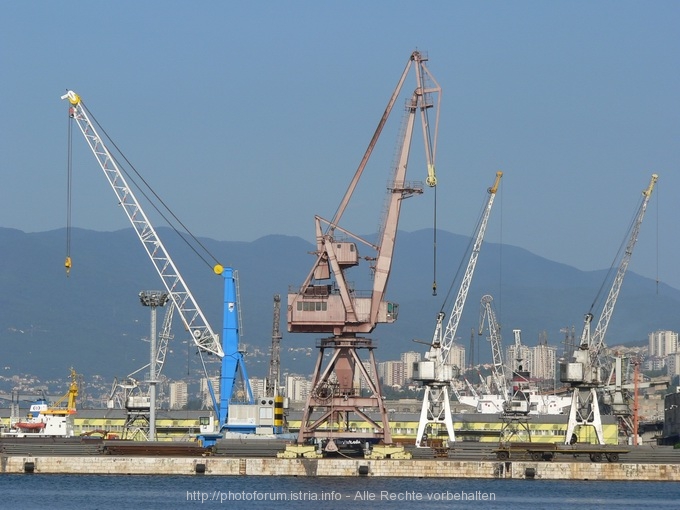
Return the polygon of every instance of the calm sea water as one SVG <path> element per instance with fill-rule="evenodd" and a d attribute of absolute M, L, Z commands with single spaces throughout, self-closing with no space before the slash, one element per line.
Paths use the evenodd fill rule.
<path fill-rule="evenodd" d="M 28 510 L 120 509 L 135 508 L 154 510 L 168 510 L 182 508 L 258 509 L 263 508 L 324 510 L 416 508 L 436 509 L 469 508 L 508 510 L 573 510 L 577 508 L 598 509 L 650 509 L 679 508 L 680 484 L 669 482 L 603 482 L 579 481 L 374 478 L 298 478 L 294 477 L 138 476 L 58 475 L 22 474 L 18 475 L 0 475 L 0 508 Z"/>

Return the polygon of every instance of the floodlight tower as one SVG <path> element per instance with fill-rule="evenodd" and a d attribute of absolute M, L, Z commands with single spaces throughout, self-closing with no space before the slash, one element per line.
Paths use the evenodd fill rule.
<path fill-rule="evenodd" d="M 169 298 L 169 293 L 160 291 L 143 291 L 139 293 L 140 300 L 143 306 L 150 307 L 151 314 L 150 327 L 150 354 L 149 377 L 149 393 L 150 401 L 149 424 L 149 431 L 148 438 L 151 442 L 156 440 L 156 386 L 157 382 L 156 361 L 156 308 L 164 306 L 167 302 Z"/>

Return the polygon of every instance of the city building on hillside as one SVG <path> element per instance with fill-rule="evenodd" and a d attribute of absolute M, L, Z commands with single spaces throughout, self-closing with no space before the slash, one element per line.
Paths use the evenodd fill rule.
<path fill-rule="evenodd" d="M 305 402 L 311 390 L 311 382 L 304 376 L 294 374 L 286 375 L 285 383 L 286 395 L 291 402 Z"/>
<path fill-rule="evenodd" d="M 531 363 L 529 367 L 532 377 L 538 379 L 550 381 L 554 381 L 556 376 L 556 357 L 557 347 L 545 344 L 540 344 L 531 348 Z"/>
<path fill-rule="evenodd" d="M 667 375 L 671 378 L 680 375 L 680 351 L 675 353 L 670 354 L 666 357 Z"/>
<path fill-rule="evenodd" d="M 665 357 L 670 354 L 674 353 L 678 351 L 678 333 L 671 331 L 663 331 L 659 330 L 648 334 L 649 342 L 648 356 L 652 356 Z"/>
<path fill-rule="evenodd" d="M 413 351 L 401 353 L 401 360 L 404 364 L 404 376 L 406 381 L 411 381 L 413 376 L 413 367 L 414 363 L 421 361 L 421 353 Z"/>
<path fill-rule="evenodd" d="M 466 366 L 466 352 L 465 348 L 461 344 L 453 343 L 449 352 L 449 364 L 459 368 L 461 372 L 465 370 Z"/>
<path fill-rule="evenodd" d="M 666 357 L 654 356 L 650 356 L 645 359 L 643 363 L 643 369 L 653 371 L 663 370 L 666 366 L 667 357 L 669 360 L 674 356 L 672 355 Z"/>
<path fill-rule="evenodd" d="M 248 379 L 249 381 L 253 396 L 254 399 L 258 399 L 265 396 L 266 390 L 266 382 L 264 378 L 259 378 L 253 377 Z"/>
<path fill-rule="evenodd" d="M 184 381 L 175 381 L 170 383 L 170 409 L 183 409 L 188 403 L 188 384 Z"/>
<path fill-rule="evenodd" d="M 355 371 L 354 388 L 361 390 L 365 390 L 369 388 L 368 384 L 359 368 L 358 367 Z M 375 381 L 375 375 L 369 360 L 362 360 L 362 364 L 368 375 L 372 381 Z"/>
<path fill-rule="evenodd" d="M 401 361 L 392 360 L 379 363 L 378 366 L 379 376 L 381 377 L 383 385 L 393 387 L 402 387 L 405 382 L 405 364 Z"/>

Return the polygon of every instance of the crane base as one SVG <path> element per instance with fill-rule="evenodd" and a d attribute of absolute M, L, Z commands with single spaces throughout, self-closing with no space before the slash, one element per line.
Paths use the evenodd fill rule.
<path fill-rule="evenodd" d="M 323 454 L 318 451 L 316 445 L 287 445 L 285 451 L 277 453 L 277 458 L 288 459 L 293 459 L 302 457 L 305 458 L 322 458 Z"/>
<path fill-rule="evenodd" d="M 413 455 L 409 452 L 407 452 L 403 446 L 383 445 L 376 445 L 368 452 L 363 457 L 367 459 L 379 460 L 387 458 L 394 459 L 411 459 Z"/>

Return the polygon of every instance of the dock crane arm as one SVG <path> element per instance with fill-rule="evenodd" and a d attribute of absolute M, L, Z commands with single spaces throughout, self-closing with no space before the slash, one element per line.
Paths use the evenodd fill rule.
<path fill-rule="evenodd" d="M 475 240 L 467 267 L 448 322 L 445 330 L 443 336 L 441 336 L 441 329 L 439 320 L 433 341 L 433 345 L 441 344 L 441 357 L 443 363 L 448 363 L 449 353 L 454 342 L 457 330 L 471 283 L 474 272 L 483 241 L 489 218 L 499 184 L 503 173 L 499 170 L 496 175 L 494 184 L 487 191 L 489 195 L 478 226 Z"/>
<path fill-rule="evenodd" d="M 625 275 L 636 243 L 638 238 L 640 229 L 646 210 L 649 201 L 658 178 L 658 174 L 653 174 L 648 187 L 642 193 L 642 200 L 634 221 L 633 221 L 626 247 L 611 288 L 591 340 L 591 346 L 597 355 L 604 346 L 604 339 L 623 281 Z"/>
<path fill-rule="evenodd" d="M 588 352 L 590 358 L 584 369 L 584 381 L 598 384 L 603 383 L 602 364 L 602 352 L 605 347 L 605 335 L 617 301 L 628 266 L 636 243 L 647 206 L 658 178 L 658 174 L 653 174 L 648 186 L 642 193 L 642 199 L 635 217 L 631 225 L 627 244 L 599 319 L 591 337 L 590 330 L 594 317 L 592 310 L 585 315 L 584 324 L 579 350 Z"/>
<path fill-rule="evenodd" d="M 60 98 L 68 100 L 71 105 L 70 116 L 75 120 L 119 201 L 162 280 L 164 285 L 177 309 L 187 331 L 189 331 L 196 346 L 203 351 L 223 357 L 224 353 L 218 337 L 213 331 L 167 251 L 147 217 L 111 153 L 98 133 L 80 97 L 73 91 L 69 91 Z M 221 274 L 223 269 L 219 264 L 214 269 L 217 274 Z"/>

